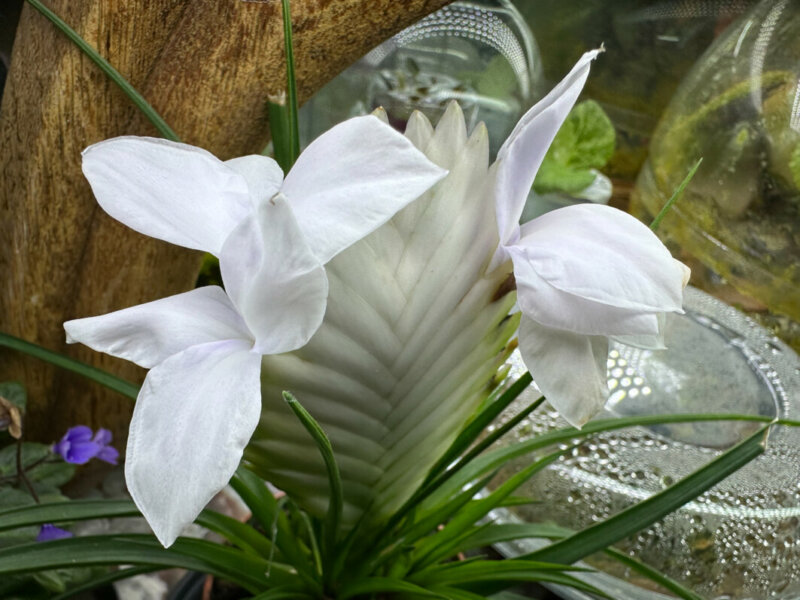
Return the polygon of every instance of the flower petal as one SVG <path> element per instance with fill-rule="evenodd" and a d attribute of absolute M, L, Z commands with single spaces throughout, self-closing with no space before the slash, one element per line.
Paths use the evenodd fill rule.
<path fill-rule="evenodd" d="M 134 408 L 128 441 L 125 474 L 130 494 L 165 548 L 172 544 L 183 528 L 192 522 L 212 497 L 227 484 L 239 464 L 243 450 L 257 424 L 260 412 L 260 356 L 251 350 L 248 343 L 233 340 L 195 346 L 171 357 L 148 373 Z"/>
<path fill-rule="evenodd" d="M 82 168 L 102 208 L 112 217 L 140 233 L 182 246 L 218 254 L 227 235 L 251 209 L 247 183 L 244 178 L 211 154 L 202 149 L 161 139 L 125 136 L 97 143 L 84 150 Z"/>
<path fill-rule="evenodd" d="M 300 156 L 286 178 L 282 191 L 287 196 L 300 228 L 317 258 L 323 264 L 344 249 L 373 231 L 445 176 L 447 172 L 433 164 L 410 141 L 374 116 L 369 115 L 351 119 L 336 126 L 312 142 Z"/>
<path fill-rule="evenodd" d="M 160 363 L 168 357 L 194 345 L 215 341 L 231 339 L 252 339 L 246 326 L 224 291 L 219 286 L 208 286 L 104 315 L 68 321 L 64 324 L 68 343 L 80 342 L 95 350 L 128 360 L 146 368 L 150 368 Z"/>
<path fill-rule="evenodd" d="M 633 311 L 595 302 L 582 297 L 567 293 L 552 286 L 538 274 L 536 263 L 528 258 L 519 246 L 513 246 L 509 248 L 514 265 L 514 274 L 517 291 L 517 302 L 521 312 L 527 316 L 550 327 L 584 335 L 607 335 L 612 336 L 644 335 L 651 336 L 658 334 L 658 324 L 657 313 L 644 311 Z"/>
<path fill-rule="evenodd" d="M 267 200 L 280 191 L 283 180 L 283 172 L 277 162 L 268 157 L 260 155 L 250 155 L 227 160 L 224 164 L 246 179 L 254 209 L 257 208 L 259 204 Z"/>
<path fill-rule="evenodd" d="M 73 537 L 72 533 L 64 529 L 62 529 L 50 523 L 44 523 L 41 527 L 36 539 L 36 542 L 44 542 Z"/>
<path fill-rule="evenodd" d="M 524 316 L 521 320 L 519 335 L 519 345 L 522 358 L 538 387 L 553 407 L 573 426 L 580 427 L 603 408 L 608 395 L 607 372 L 608 340 L 601 336 L 588 336 L 547 328 Z"/>
<path fill-rule="evenodd" d="M 584 54 L 568 75 L 522 117 L 498 153 L 498 166 L 495 187 L 497 221 L 502 245 L 516 242 L 519 218 L 539 167 L 551 143 L 578 97 L 589 74 L 589 65 L 600 51 L 596 50 Z"/>
<path fill-rule="evenodd" d="M 524 269 L 523 260 L 531 266 L 522 283 L 535 288 L 534 277 L 573 298 L 584 299 L 592 303 L 635 313 L 682 312 L 682 293 L 688 269 L 674 258 L 651 230 L 627 213 L 603 205 L 581 204 L 552 211 L 526 224 L 522 230 L 523 235 L 515 248 L 510 248 L 518 281 Z M 544 301 L 537 301 L 539 314 L 533 318 L 545 325 L 561 327 L 559 318 L 549 316 L 549 311 L 561 314 L 570 310 L 569 304 L 547 306 Z M 616 334 L 657 333 L 657 328 L 648 331 L 616 330 L 606 332 Z M 573 329 L 585 333 L 594 333 L 598 330 Z M 524 310 L 525 298 L 520 303 Z"/>
<path fill-rule="evenodd" d="M 285 197 L 279 194 L 261 205 L 251 217 L 246 219 L 236 228 L 222 249 L 220 267 L 227 291 L 256 339 L 255 349 L 262 354 L 273 354 L 291 351 L 304 345 L 320 326 L 325 312 L 328 290 L 328 283 L 324 268 L 308 247 Z"/>

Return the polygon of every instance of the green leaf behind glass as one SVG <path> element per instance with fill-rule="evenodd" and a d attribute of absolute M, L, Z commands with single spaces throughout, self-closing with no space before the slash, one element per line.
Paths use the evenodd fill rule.
<path fill-rule="evenodd" d="M 615 133 L 612 123 L 598 103 L 588 100 L 575 105 L 556 136 L 538 171 L 533 188 L 538 193 L 562 192 L 577 193 L 590 185 L 596 176 L 590 169 L 601 169 L 607 162 L 613 153 L 615 144 Z"/>

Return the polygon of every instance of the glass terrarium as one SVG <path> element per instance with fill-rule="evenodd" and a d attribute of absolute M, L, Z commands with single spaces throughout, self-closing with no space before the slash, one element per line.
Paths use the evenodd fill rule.
<path fill-rule="evenodd" d="M 536 46 L 529 29 L 517 10 L 509 0 L 460 0 L 431 14 L 374 49 L 328 84 L 303 106 L 300 117 L 302 142 L 308 143 L 331 126 L 350 117 L 367 113 L 381 106 L 387 111 L 391 123 L 402 130 L 412 111 L 420 110 L 435 124 L 451 100 L 457 100 L 464 111 L 469 131 L 481 120 L 488 126 L 492 156 L 497 151 L 522 113 L 541 95 L 541 70 Z"/>
<path fill-rule="evenodd" d="M 616 127 L 618 143 L 614 156 L 604 172 L 621 181 L 615 181 L 616 193 L 627 196 L 625 182 L 634 180 L 646 156 L 648 144 L 660 116 L 681 81 L 696 59 L 730 23 L 754 4 L 756 0 L 687 0 L 666 2 L 662 0 L 587 0 L 573 1 L 553 0 L 514 0 L 532 30 L 542 54 L 545 78 L 556 82 L 586 49 L 604 45 L 608 51 L 593 66 L 583 95 L 600 103 Z"/>
<path fill-rule="evenodd" d="M 766 1 L 759 4 L 726 31 L 697 63 L 673 98 L 652 140 L 649 160 L 640 175 L 633 199 L 633 211 L 645 219 L 657 213 L 699 158 L 704 160 L 680 201 L 671 210 L 659 231 L 693 268 L 693 283 L 745 310 L 797 349 L 800 345 L 800 137 L 800 3 L 795 0 Z"/>
<path fill-rule="evenodd" d="M 709 600 L 794 600 L 800 596 L 800 440 L 793 428 L 776 428 L 769 437 L 766 453 L 664 519 L 616 545 L 618 549 L 673 578 Z M 695 288 L 686 288 L 684 315 L 670 315 L 665 350 L 651 351 L 613 343 L 608 361 L 608 381 L 611 392 L 603 417 L 698 413 L 734 413 L 795 420 L 800 412 L 800 358 L 789 347 L 737 310 Z M 502 522 L 550 522 L 574 530 L 585 528 L 667 488 L 757 430 L 762 424 L 743 420 L 662 425 L 604 432 L 576 441 L 573 449 L 516 491 L 533 502 L 497 511 L 494 518 Z M 650 581 L 603 553 L 587 560 L 598 571 L 580 576 L 614 598 L 630 600 L 667 600 L 672 597 Z M 520 442 L 567 425 L 554 411 L 538 409 L 518 426 L 512 435 Z M 507 543 L 499 548 L 509 555 L 523 554 L 545 544 L 541 539 Z M 539 394 L 530 387 L 513 404 L 508 419 L 528 406 Z M 562 588 L 558 594 L 570 600 L 590 600 L 583 592 Z M 507 476 L 531 463 L 528 457 L 505 466 Z M 512 372 L 523 373 L 525 367 L 512 361 Z"/>

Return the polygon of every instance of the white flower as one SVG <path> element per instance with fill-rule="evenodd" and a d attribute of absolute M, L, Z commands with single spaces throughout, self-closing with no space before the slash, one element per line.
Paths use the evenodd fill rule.
<path fill-rule="evenodd" d="M 226 289 L 210 286 L 105 315 L 65 322 L 68 342 L 78 342 L 150 369 L 138 397 L 130 427 L 125 470 L 129 491 L 161 542 L 167 547 L 229 480 L 256 425 L 261 411 L 260 369 L 262 355 L 287 352 L 303 346 L 319 327 L 326 309 L 328 282 L 323 265 L 341 251 L 377 228 L 445 175 L 405 138 L 373 116 L 354 118 L 330 130 L 307 148 L 284 180 L 278 164 L 264 156 L 248 156 L 223 162 L 201 149 L 157 139 L 122 137 L 95 144 L 83 152 L 83 169 L 102 208 L 113 217 L 141 233 L 190 248 L 208 251 L 218 256 Z"/>
<path fill-rule="evenodd" d="M 626 213 L 606 206 L 583 204 L 552 211 L 520 227 L 518 223 L 529 190 L 545 153 L 581 91 L 589 72 L 589 65 L 599 51 L 586 53 L 562 82 L 522 118 L 497 154 L 494 189 L 500 244 L 492 264 L 496 266 L 511 258 L 516 282 L 518 304 L 522 314 L 519 336 L 521 354 L 539 388 L 565 419 L 579 427 L 604 406 L 607 395 L 607 359 L 609 338 L 646 347 L 663 347 L 663 318 L 665 312 L 682 312 L 682 291 L 688 280 L 689 269 L 673 258 L 649 228 Z"/>

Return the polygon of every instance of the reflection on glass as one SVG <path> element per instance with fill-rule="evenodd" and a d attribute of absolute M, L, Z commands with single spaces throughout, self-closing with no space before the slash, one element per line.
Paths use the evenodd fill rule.
<path fill-rule="evenodd" d="M 402 130 L 412 110 L 421 110 L 433 123 L 437 122 L 449 102 L 457 99 L 464 110 L 469 130 L 482 120 L 489 129 L 491 151 L 493 156 L 520 116 L 538 96 L 541 90 L 538 53 L 530 31 L 518 12 L 508 0 L 461 0 L 433 13 L 374 49 L 326 86 L 301 109 L 301 135 L 306 144 L 333 124 L 349 117 L 369 112 L 380 106 L 385 108 L 393 125 Z"/>
<path fill-rule="evenodd" d="M 694 270 L 693 283 L 746 310 L 796 348 L 800 349 L 800 154 L 800 4 L 795 0 L 763 1 L 727 31 L 698 62 L 676 94 L 653 137 L 648 165 L 641 172 L 633 198 L 633 210 L 646 218 L 656 214 L 698 157 L 705 160 L 682 198 L 663 222 L 660 233 L 675 243 Z"/>
<path fill-rule="evenodd" d="M 780 428 L 773 430 L 766 453 L 663 520 L 617 546 L 691 588 L 705 598 L 724 600 L 790 600 L 800 596 L 800 439 L 796 429 Z M 667 350 L 649 351 L 616 344 L 609 355 L 609 384 L 612 394 L 604 417 L 656 414 L 727 412 L 796 419 L 800 411 L 800 357 L 742 313 L 691 287 L 686 294 L 686 315 L 674 315 L 667 331 Z M 669 425 L 614 431 L 591 436 L 516 492 L 538 501 L 494 515 L 501 520 L 551 521 L 573 529 L 584 528 L 658 492 L 680 480 L 756 430 L 761 425 L 745 422 L 719 422 Z M 629 600 L 664 600 L 650 581 L 640 577 L 600 555 L 588 561 L 603 572 L 586 578 L 614 598 Z M 538 410 L 518 427 L 515 440 L 524 440 L 567 425 L 553 410 Z M 507 553 L 524 553 L 542 542 L 526 541 L 505 546 Z M 519 412 L 539 394 L 530 389 L 511 408 Z M 558 593 L 571 600 L 589 600 L 585 594 L 561 589 Z M 511 472 L 523 466 L 519 461 L 506 467 Z"/>

